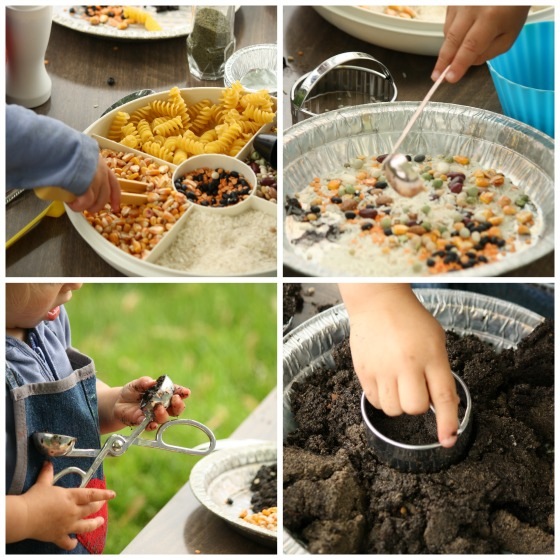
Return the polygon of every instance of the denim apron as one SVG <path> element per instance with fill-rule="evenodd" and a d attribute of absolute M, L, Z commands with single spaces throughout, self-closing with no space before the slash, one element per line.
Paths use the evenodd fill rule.
<path fill-rule="evenodd" d="M 13 401 L 16 435 L 17 456 L 15 470 L 8 494 L 19 495 L 27 491 L 35 482 L 46 458 L 34 446 L 31 435 L 35 432 L 47 432 L 77 437 L 76 448 L 100 449 L 100 443 L 95 370 L 91 359 L 73 349 L 68 349 L 67 354 L 74 372 L 61 380 L 38 383 L 24 384 L 20 376 L 8 366 L 6 374 L 7 389 Z M 101 554 L 105 544 L 107 528 L 107 504 L 89 517 L 103 516 L 106 522 L 97 530 L 76 536 L 78 544 L 74 550 L 66 551 L 53 544 L 30 539 L 6 545 L 7 554 Z M 55 474 L 67 467 L 75 466 L 87 472 L 95 458 L 59 457 L 52 459 Z M 70 474 L 58 480 L 57 487 L 78 488 L 82 480 L 78 475 Z M 88 488 L 106 488 L 101 466 L 87 485 Z"/>

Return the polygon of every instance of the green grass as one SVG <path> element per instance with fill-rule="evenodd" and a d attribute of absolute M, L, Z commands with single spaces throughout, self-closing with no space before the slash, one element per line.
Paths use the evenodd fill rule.
<path fill-rule="evenodd" d="M 71 321 L 73 346 L 94 359 L 98 378 L 112 386 L 119 386 L 144 375 L 156 377 L 167 373 L 175 383 L 189 387 L 192 392 L 182 417 L 194 419 L 208 425 L 219 439 L 228 437 L 276 384 L 276 284 L 85 284 L 66 306 Z M 105 553 L 118 554 L 186 482 L 196 457 L 132 446 L 122 457 L 107 459 L 104 464 L 108 487 L 116 491 L 118 497 L 110 503 L 109 533 Z M 182 445 L 193 446 L 205 440 L 194 431 L 181 439 Z M 166 440 L 178 444 L 179 426 L 166 433 Z"/>

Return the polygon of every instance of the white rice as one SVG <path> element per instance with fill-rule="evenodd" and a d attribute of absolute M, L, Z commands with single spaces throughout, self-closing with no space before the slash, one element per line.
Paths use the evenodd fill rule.
<path fill-rule="evenodd" d="M 275 270 L 277 262 L 277 237 L 276 216 L 255 209 L 251 209 L 237 216 L 229 216 L 218 213 L 198 211 L 191 214 L 171 245 L 155 264 L 198 275 L 232 275 L 251 274 Z"/>

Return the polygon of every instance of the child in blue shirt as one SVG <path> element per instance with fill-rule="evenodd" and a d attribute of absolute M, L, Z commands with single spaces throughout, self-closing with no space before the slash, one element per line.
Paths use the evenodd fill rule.
<path fill-rule="evenodd" d="M 142 377 L 122 387 L 110 387 L 96 378 L 93 361 L 72 347 L 69 321 L 63 306 L 82 285 L 78 283 L 6 284 L 6 380 L 7 384 L 6 411 L 6 529 L 7 553 L 102 553 L 107 527 L 107 500 L 115 498 L 115 492 L 106 488 L 101 466 L 86 488 L 78 488 L 79 482 L 74 475 L 64 476 L 56 485 L 52 485 L 54 473 L 68 466 L 61 457 L 48 462 L 35 448 L 31 440 L 34 432 L 57 433 L 76 437 L 80 448 L 101 448 L 99 435 L 142 423 L 144 415 L 139 405 L 143 393 L 157 381 L 149 377 Z M 186 387 L 176 386 L 170 405 L 166 410 L 161 404 L 154 409 L 155 420 L 145 428 L 151 430 L 184 410 L 184 400 L 191 393 Z M 73 458 L 73 465 L 88 471 L 94 458 Z"/>
<path fill-rule="evenodd" d="M 7 105 L 6 110 L 6 189 L 21 188 L 28 189 L 47 186 L 58 186 L 74 194 L 78 198 L 69 204 L 70 208 L 76 212 L 87 210 L 93 213 L 103 208 L 108 201 L 114 210 L 119 210 L 120 190 L 116 177 L 100 154 L 97 142 L 92 138 L 74 129 L 55 119 L 39 115 L 28 109 L 15 105 Z"/>

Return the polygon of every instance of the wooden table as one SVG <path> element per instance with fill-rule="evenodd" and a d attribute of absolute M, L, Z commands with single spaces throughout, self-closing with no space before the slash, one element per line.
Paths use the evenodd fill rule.
<path fill-rule="evenodd" d="M 296 80 L 302 75 L 312 70 L 325 60 L 339 53 L 355 51 L 371 54 L 385 65 L 391 73 L 398 89 L 398 101 L 421 101 L 433 83 L 430 76 L 436 61 L 436 57 L 415 55 L 394 51 L 373 45 L 357 39 L 339 30 L 325 20 L 311 7 L 286 6 L 283 13 L 284 37 L 284 57 L 288 63 L 283 72 L 283 108 L 284 130 L 292 124 L 290 108 L 289 93 Z M 433 96 L 432 101 L 475 107 L 502 114 L 501 107 L 487 65 L 470 68 L 466 76 L 457 85 L 443 84 Z M 552 253 L 529 265 L 511 272 L 506 276 L 539 277 L 554 277 L 554 257 Z M 284 266 L 284 277 L 302 276 L 302 274 Z"/>
<path fill-rule="evenodd" d="M 201 506 L 191 491 L 189 483 L 186 483 L 177 493 L 158 513 L 124 550 L 122 554 L 193 554 L 197 553 L 208 554 L 275 554 L 276 549 L 254 542 L 232 529 L 230 525 Z M 273 390 L 238 428 L 231 436 L 232 439 L 240 440 L 249 439 L 275 441 L 277 432 L 276 413 L 276 390 Z"/>
<path fill-rule="evenodd" d="M 84 130 L 102 115 L 107 108 L 124 96 L 142 89 L 165 91 L 173 87 L 222 87 L 223 81 L 200 81 L 190 76 L 187 70 L 186 37 L 153 41 L 120 41 L 101 38 L 72 30 L 54 23 L 46 55 L 48 71 L 53 83 L 52 95 L 49 101 L 36 109 L 37 113 L 58 119 L 78 130 Z M 69 221 L 68 216 L 57 218 L 46 218 L 33 230 L 6 252 L 6 275 L 12 277 L 54 276 L 61 277 L 96 276 L 123 276 L 100 258 L 80 236 Z M 235 21 L 236 48 L 241 48 L 247 45 L 276 42 L 277 6 L 244 6 L 237 11 Z M 48 205 L 30 193 L 26 193 L 12 204 L 6 210 L 6 239 L 14 234 Z M 114 78 L 114 85 L 108 85 L 108 78 Z"/>

